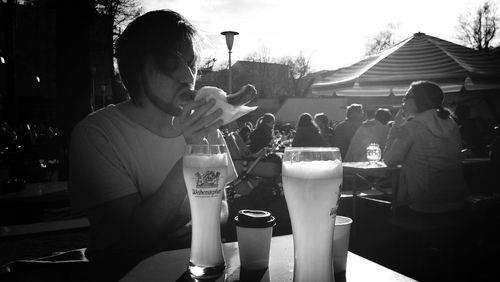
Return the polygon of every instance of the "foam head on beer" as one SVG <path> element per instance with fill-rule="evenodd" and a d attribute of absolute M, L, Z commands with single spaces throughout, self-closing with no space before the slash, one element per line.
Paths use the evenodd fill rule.
<path fill-rule="evenodd" d="M 291 176 L 295 178 L 312 179 L 337 178 L 342 176 L 342 165 L 340 160 L 330 160 L 326 161 L 321 161 L 299 162 L 283 162 L 284 169 L 282 174 L 287 176 Z"/>
<path fill-rule="evenodd" d="M 236 93 L 229 95 L 221 89 L 211 86 L 205 86 L 198 90 L 194 99 L 199 100 L 205 98 L 207 99 L 214 98 L 216 102 L 215 106 L 205 114 L 207 115 L 219 108 L 223 110 L 221 117 L 223 121 L 223 125 L 227 124 L 257 109 L 257 106 L 251 107 L 245 105 L 256 96 L 256 88 L 250 85 L 246 85 Z"/>

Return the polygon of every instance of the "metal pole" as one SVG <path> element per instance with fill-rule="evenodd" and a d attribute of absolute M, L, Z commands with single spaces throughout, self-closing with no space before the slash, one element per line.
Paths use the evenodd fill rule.
<path fill-rule="evenodd" d="M 220 33 L 225 36 L 227 48 L 228 48 L 229 56 L 229 73 L 228 78 L 229 76 L 228 90 L 228 94 L 231 94 L 232 92 L 232 76 L 231 61 L 232 45 L 233 47 L 234 36 L 239 34 L 238 32 L 232 31 L 225 31 Z"/>
<path fill-rule="evenodd" d="M 232 53 L 230 49 L 229 51 L 229 81 L 228 94 L 231 94 L 232 92 L 232 76 L 231 59 L 231 53 Z"/>

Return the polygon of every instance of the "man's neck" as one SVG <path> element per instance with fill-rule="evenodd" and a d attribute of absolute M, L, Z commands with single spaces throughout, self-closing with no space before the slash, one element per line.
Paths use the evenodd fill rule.
<path fill-rule="evenodd" d="M 142 105 L 134 104 L 130 99 L 117 105 L 118 109 L 128 118 L 134 122 L 147 129 L 153 133 L 159 136 L 167 138 L 171 138 L 176 137 L 181 135 L 181 132 L 180 132 L 174 128 L 172 122 L 173 116 L 167 114 L 151 104 L 145 103 Z"/>

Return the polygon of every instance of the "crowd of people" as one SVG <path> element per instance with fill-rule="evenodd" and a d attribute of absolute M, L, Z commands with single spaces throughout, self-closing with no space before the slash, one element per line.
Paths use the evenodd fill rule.
<path fill-rule="evenodd" d="M 456 114 L 443 106 L 444 94 L 438 85 L 429 81 L 418 81 L 411 84 L 397 113 L 393 114 L 388 108 L 380 108 L 375 111 L 373 118 L 365 119 L 363 104 L 352 104 L 347 107 L 345 120 L 336 122 L 334 127 L 329 127 L 331 123 L 325 113 L 303 113 L 299 115 L 295 125 L 286 132 L 276 129 L 274 116 L 268 112 L 259 119 L 255 128 L 252 132 L 253 125 L 245 124 L 242 139 L 246 137 L 244 145 L 249 147 L 251 152 L 255 152 L 275 142 L 285 140 L 284 146 L 301 147 L 339 147 L 344 162 L 360 162 L 367 161 L 367 145 L 377 143 L 381 149 L 382 159 L 388 166 L 402 165 L 397 203 L 404 210 L 400 214 L 410 215 L 445 213 L 462 210 L 465 206 L 468 193 L 461 166 L 462 158 L 470 156 L 470 149 L 481 157 L 485 157 L 495 152 L 495 146 L 486 147 L 483 134 L 474 136 L 471 132 L 482 128 L 472 128 L 461 114 Z M 490 140 L 492 144 L 499 138 Z"/>

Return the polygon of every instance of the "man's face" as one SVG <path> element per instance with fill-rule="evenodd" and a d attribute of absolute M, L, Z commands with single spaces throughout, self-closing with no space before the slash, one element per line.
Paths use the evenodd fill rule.
<path fill-rule="evenodd" d="M 190 95 L 183 96 L 188 92 L 194 89 L 197 72 L 197 68 L 195 62 L 195 56 L 192 46 L 185 49 L 174 58 L 175 62 L 175 68 L 167 74 L 163 72 L 153 63 L 151 58 L 146 62 L 145 71 L 144 70 L 145 78 L 144 93 L 146 98 L 155 106 L 167 114 L 174 116 L 178 116 L 182 111 L 183 105 L 187 103 L 190 99 L 186 97 Z"/>

